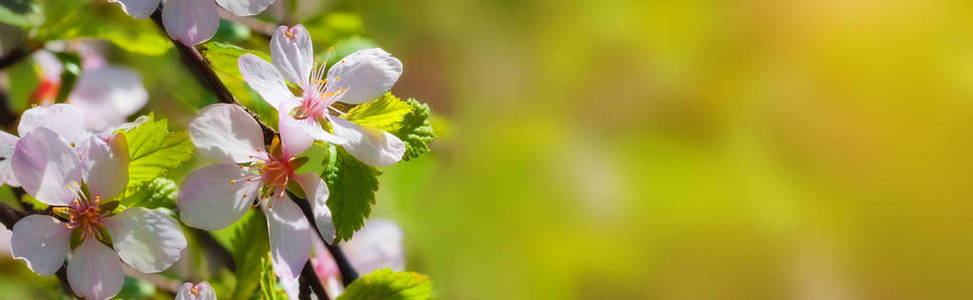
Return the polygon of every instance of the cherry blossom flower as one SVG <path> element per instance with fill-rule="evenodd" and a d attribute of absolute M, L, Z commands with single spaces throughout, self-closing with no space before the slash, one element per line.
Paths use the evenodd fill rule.
<path fill-rule="evenodd" d="M 18 141 L 12 160 L 13 171 L 24 190 L 39 201 L 52 206 L 58 218 L 47 215 L 28 215 L 14 225 L 11 245 L 13 257 L 25 261 L 30 269 L 40 275 L 50 275 L 60 268 L 67 257 L 67 279 L 74 293 L 89 299 L 106 299 L 118 294 L 124 282 L 121 261 L 146 274 L 160 272 L 170 267 L 179 257 L 187 242 L 176 221 L 164 212 L 137 207 L 115 213 L 118 202 L 109 200 L 122 193 L 128 181 L 128 150 L 124 135 L 117 134 L 106 139 L 89 138 L 73 149 L 69 142 L 50 129 L 42 127 L 31 131 Z"/>
<path fill-rule="evenodd" d="M 190 123 L 189 130 L 191 139 L 201 153 L 219 159 L 221 163 L 198 170 L 187 176 L 179 193 L 180 214 L 183 222 L 190 226 L 207 230 L 217 230 L 226 227 L 240 218 L 256 200 L 267 218 L 274 270 L 281 278 L 296 278 L 310 255 L 312 233 L 309 223 L 298 206 L 286 193 L 286 189 L 293 184 L 300 186 L 311 204 L 317 228 L 330 244 L 335 236 L 330 211 L 326 204 L 329 193 L 326 183 L 313 172 L 298 174 L 297 170 L 306 160 L 295 157 L 310 147 L 313 140 L 299 129 L 280 123 L 280 138 L 275 139 L 269 150 L 264 145 L 264 137 L 257 121 L 240 107 L 228 104 L 215 104 L 207 107 Z"/>
<path fill-rule="evenodd" d="M 178 291 L 175 300 L 217 300 L 216 295 L 214 290 L 208 282 L 204 281 L 194 285 L 188 282 L 183 284 Z"/>
<path fill-rule="evenodd" d="M 23 112 L 18 128 L 18 135 L 24 136 L 33 130 L 39 128 L 45 128 L 54 132 L 71 144 L 75 145 L 86 137 L 83 126 L 84 118 L 80 110 L 69 104 L 55 104 L 47 106 L 40 106 L 31 108 Z M 11 167 L 11 161 L 14 154 L 16 145 L 20 138 L 0 130 L 0 183 L 12 186 L 20 186 Z"/>
<path fill-rule="evenodd" d="M 384 268 L 389 268 L 395 271 L 405 271 L 405 260 L 402 229 L 394 222 L 386 219 L 375 218 L 369 220 L 352 238 L 341 246 L 353 267 L 359 272 L 365 274 Z"/>
<path fill-rule="evenodd" d="M 93 131 L 104 131 L 125 122 L 126 118 L 141 109 L 148 102 L 148 94 L 141 81 L 141 77 L 136 73 L 128 69 L 104 63 L 103 58 L 91 49 L 82 47 L 79 51 L 82 55 L 82 63 L 84 67 L 75 84 L 68 96 L 69 101 L 86 116 L 83 128 Z M 61 89 L 61 78 L 64 68 L 58 59 L 49 51 L 41 50 L 34 54 L 34 60 L 39 68 L 39 85 L 31 95 L 31 101 L 42 106 L 52 104 Z"/>
<path fill-rule="evenodd" d="M 217 4 L 234 14 L 240 16 L 249 16 L 261 13 L 276 0 L 218 0 L 214 1 L 210 0 L 167 0 L 163 7 L 162 16 L 164 26 L 170 37 L 190 47 L 210 39 L 217 31 L 219 24 L 219 18 Z M 159 6 L 160 0 L 108 0 L 119 3 L 124 11 L 131 16 L 137 18 L 146 18 Z"/>
<path fill-rule="evenodd" d="M 371 166 L 387 166 L 400 161 L 405 151 L 405 145 L 399 138 L 385 131 L 364 127 L 339 117 L 343 113 L 332 105 L 338 102 L 349 104 L 361 104 L 374 100 L 389 91 L 402 72 L 402 63 L 380 48 L 359 50 L 342 59 L 328 70 L 325 79 L 325 64 L 316 64 L 309 34 L 303 26 L 298 25 L 291 28 L 281 25 L 273 35 L 270 43 L 272 64 L 252 54 L 241 55 L 238 64 L 242 75 L 249 85 L 261 95 L 264 100 L 281 112 L 280 122 L 294 124 L 316 139 L 339 145 L 359 160 Z M 302 89 L 301 96 L 295 96 L 289 89 L 286 82 L 293 83 Z"/>

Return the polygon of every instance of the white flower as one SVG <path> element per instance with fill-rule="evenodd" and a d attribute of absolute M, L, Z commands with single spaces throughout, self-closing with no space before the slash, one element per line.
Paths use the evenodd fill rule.
<path fill-rule="evenodd" d="M 249 16 L 262 12 L 276 0 L 215 0 L 167 0 L 164 5 L 162 13 L 164 26 L 169 36 L 187 46 L 192 46 L 203 42 L 211 38 L 217 31 L 219 24 L 219 18 L 217 4 L 234 14 L 240 16 Z M 137 18 L 146 18 L 159 6 L 160 0 L 108 0 L 119 3 L 124 11 L 131 16 Z"/>
<path fill-rule="evenodd" d="M 405 259 L 403 243 L 403 233 L 400 227 L 394 222 L 389 220 L 375 218 L 369 220 L 352 238 L 341 246 L 355 270 L 362 274 L 366 274 L 384 268 L 389 268 L 396 271 L 405 271 Z"/>
<path fill-rule="evenodd" d="M 402 73 L 402 63 L 380 48 L 365 49 L 350 54 L 331 67 L 325 79 L 325 64 L 316 65 L 313 56 L 312 44 L 307 30 L 300 24 L 291 28 L 280 26 L 272 37 L 270 46 L 273 65 L 252 54 L 241 55 L 238 63 L 241 74 L 248 84 L 261 95 L 264 100 L 281 112 L 280 123 L 300 128 L 316 139 L 339 145 L 359 160 L 371 166 L 387 166 L 400 161 L 405 151 L 405 144 L 397 137 L 387 132 L 372 128 L 367 128 L 340 118 L 341 111 L 331 105 L 337 102 L 349 104 L 360 104 L 374 100 L 389 91 Z M 302 88 L 302 96 L 295 96 L 288 88 L 285 80 Z M 331 128 L 333 133 L 326 131 L 327 126 Z"/>
<path fill-rule="evenodd" d="M 84 118 L 81 112 L 73 106 L 68 104 L 55 104 L 48 106 L 41 106 L 30 108 L 23 113 L 18 128 L 18 135 L 24 136 L 33 130 L 39 128 L 49 129 L 73 145 L 76 144 L 86 136 L 83 129 Z M 20 186 L 11 168 L 11 161 L 14 154 L 16 145 L 20 138 L 0 130 L 0 183 L 12 186 Z"/>
<path fill-rule="evenodd" d="M 217 300 L 216 295 L 214 290 L 211 285 L 207 282 L 204 281 L 194 285 L 188 282 L 183 284 L 178 291 L 175 300 Z"/>
<path fill-rule="evenodd" d="M 53 207 L 66 221 L 47 215 L 31 215 L 23 218 L 14 225 L 10 248 L 14 257 L 25 261 L 30 269 L 41 275 L 50 275 L 60 268 L 69 253 L 67 272 L 68 281 L 74 293 L 89 299 L 106 299 L 118 294 L 124 281 L 121 261 L 142 272 L 151 273 L 164 271 L 178 259 L 187 242 L 176 221 L 164 212 L 136 207 L 115 214 L 113 202 L 104 203 L 101 199 L 112 199 L 123 191 L 128 181 L 128 148 L 123 135 L 117 134 L 106 139 L 88 138 L 74 149 L 69 142 L 48 128 L 41 127 L 30 131 L 17 142 L 11 164 L 16 179 L 26 192 L 38 200 Z"/>
<path fill-rule="evenodd" d="M 263 133 L 256 120 L 238 106 L 227 104 L 216 104 L 206 107 L 189 125 L 190 139 L 203 154 L 220 159 L 221 163 L 198 170 L 187 176 L 179 192 L 179 203 L 182 221 L 190 226 L 208 230 L 219 230 L 238 220 L 257 199 L 267 218 L 273 265 L 278 276 L 284 278 L 294 278 L 298 276 L 310 255 L 312 230 L 308 221 L 301 210 L 285 191 L 292 181 L 301 187 L 311 204 L 317 228 L 330 244 L 336 236 L 330 211 L 326 204 L 329 193 L 325 182 L 313 172 L 299 174 L 295 173 L 303 162 L 295 157 L 310 147 L 314 141 L 301 131 L 281 125 L 280 137 L 268 150 L 264 145 Z"/>

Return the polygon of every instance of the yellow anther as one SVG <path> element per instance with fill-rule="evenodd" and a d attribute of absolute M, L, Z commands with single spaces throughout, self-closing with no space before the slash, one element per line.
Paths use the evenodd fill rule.
<path fill-rule="evenodd" d="M 339 79 L 341 78 L 336 76 L 335 80 L 341 80 Z"/>
<path fill-rule="evenodd" d="M 294 34 L 292 30 L 288 29 L 289 30 L 285 30 L 285 36 L 288 38 L 292 39 L 294 38 Z"/>
<path fill-rule="evenodd" d="M 235 184 L 236 182 L 236 180 L 231 179 L 230 182 L 231 184 Z"/>
<path fill-rule="evenodd" d="M 247 178 L 246 181 L 248 182 L 252 182 L 252 178 Z"/>
<path fill-rule="evenodd" d="M 71 224 L 65 224 L 65 227 L 69 229 L 71 228 L 70 225 Z"/>
<path fill-rule="evenodd" d="M 340 62 L 345 63 L 346 62 L 345 59 L 341 59 L 343 60 Z"/>
<path fill-rule="evenodd" d="M 247 195 L 245 192 L 243 195 L 243 198 L 246 198 L 247 196 Z"/>
<path fill-rule="evenodd" d="M 329 48 L 329 51 L 334 51 L 334 47 L 333 46 Z"/>

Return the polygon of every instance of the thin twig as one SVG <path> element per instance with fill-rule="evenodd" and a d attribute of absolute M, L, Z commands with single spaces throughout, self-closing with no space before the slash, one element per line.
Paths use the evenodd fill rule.
<path fill-rule="evenodd" d="M 309 261 L 304 267 L 301 275 L 299 279 L 302 287 L 299 299 L 310 299 L 310 294 L 304 294 L 313 291 L 315 295 L 317 295 L 319 299 L 325 300 L 329 300 L 332 298 L 327 293 L 312 265 Z M 304 288 L 305 287 L 310 287 L 310 289 Z"/>
<path fill-rule="evenodd" d="M 337 244 L 337 240 L 331 245 L 325 243 L 328 250 L 339 269 L 341 276 L 343 285 L 347 286 L 359 277 L 358 273 L 351 264 L 340 247 Z M 313 230 L 322 240 L 326 240 L 324 236 L 316 229 L 317 227 L 309 202 L 305 199 L 299 197 L 288 191 L 288 195 L 298 204 Z"/>
<path fill-rule="evenodd" d="M 33 47 L 26 48 L 22 47 L 18 47 L 13 49 L 7 53 L 0 57 L 0 69 L 4 69 L 17 63 L 26 58 L 31 54 L 39 48 Z"/>

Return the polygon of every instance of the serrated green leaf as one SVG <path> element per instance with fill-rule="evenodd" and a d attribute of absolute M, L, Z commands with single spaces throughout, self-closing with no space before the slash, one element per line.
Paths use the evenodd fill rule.
<path fill-rule="evenodd" d="M 431 150 L 428 145 L 436 136 L 430 121 L 430 110 L 427 104 L 421 103 L 411 98 L 406 101 L 412 108 L 410 112 L 404 116 L 397 130 L 390 132 L 394 135 L 400 138 L 406 145 L 406 151 L 402 159 L 407 161 Z"/>
<path fill-rule="evenodd" d="M 103 5 L 94 1 L 78 1 L 44 0 L 39 2 L 45 21 L 37 29 L 34 38 L 39 41 L 46 41 L 79 38 L 98 38 L 107 40 L 128 51 L 146 55 L 162 55 L 172 47 L 172 43 L 157 27 L 150 19 L 134 19 L 127 15 L 116 5 Z"/>
<path fill-rule="evenodd" d="M 265 124 L 277 124 L 277 115 L 276 110 L 265 101 L 263 101 L 257 93 L 250 89 L 248 84 L 244 81 L 238 67 L 238 61 L 240 56 L 244 54 L 253 54 L 269 62 L 271 61 L 270 56 L 262 51 L 251 50 L 238 47 L 234 45 L 211 41 L 200 46 L 200 52 L 212 65 L 213 69 L 219 78 L 234 96 L 238 102 L 258 115 Z"/>
<path fill-rule="evenodd" d="M 237 284 L 233 293 L 233 299 L 247 299 L 256 291 L 261 282 L 261 278 L 265 266 L 263 260 L 268 254 L 270 248 L 269 244 L 268 231 L 265 218 L 262 213 L 250 212 L 240 222 L 244 222 L 237 229 L 231 241 L 232 246 L 231 250 L 235 267 L 235 275 Z"/>
<path fill-rule="evenodd" d="M 177 167 L 191 158 L 194 148 L 185 131 L 170 133 L 165 119 L 156 121 L 150 114 L 149 120 L 123 133 L 128 143 L 130 159 L 129 168 L 129 182 L 126 188 L 126 195 L 138 192 L 144 184 L 163 176 L 170 170 Z M 127 205 L 132 203 L 122 203 Z"/>
<path fill-rule="evenodd" d="M 370 205 L 375 203 L 375 193 L 378 188 L 377 176 L 381 173 L 375 168 L 364 164 L 353 157 L 344 150 L 330 144 L 328 148 L 328 154 L 324 162 L 325 170 L 322 177 L 326 182 L 331 192 L 327 204 L 332 213 L 334 223 L 337 234 L 337 240 L 349 240 L 354 233 L 364 225 L 364 221 L 370 213 L 371 209 Z"/>
<path fill-rule="evenodd" d="M 394 272 L 387 268 L 385 268 L 371 273 L 360 278 L 351 283 L 345 290 L 336 300 L 414 300 L 429 299 L 431 292 L 432 282 L 427 276 L 412 272 Z"/>
<path fill-rule="evenodd" d="M 278 279 L 273 269 L 272 263 L 268 255 L 261 259 L 262 266 L 261 275 L 258 292 L 261 300 L 270 300 L 287 299 L 285 292 L 278 286 Z"/>
<path fill-rule="evenodd" d="M 385 131 L 389 131 L 398 129 L 400 123 L 403 119 L 412 109 L 409 103 L 402 101 L 390 93 L 386 94 L 375 100 L 355 106 L 342 117 L 347 120 L 362 126 L 378 129 Z"/>

